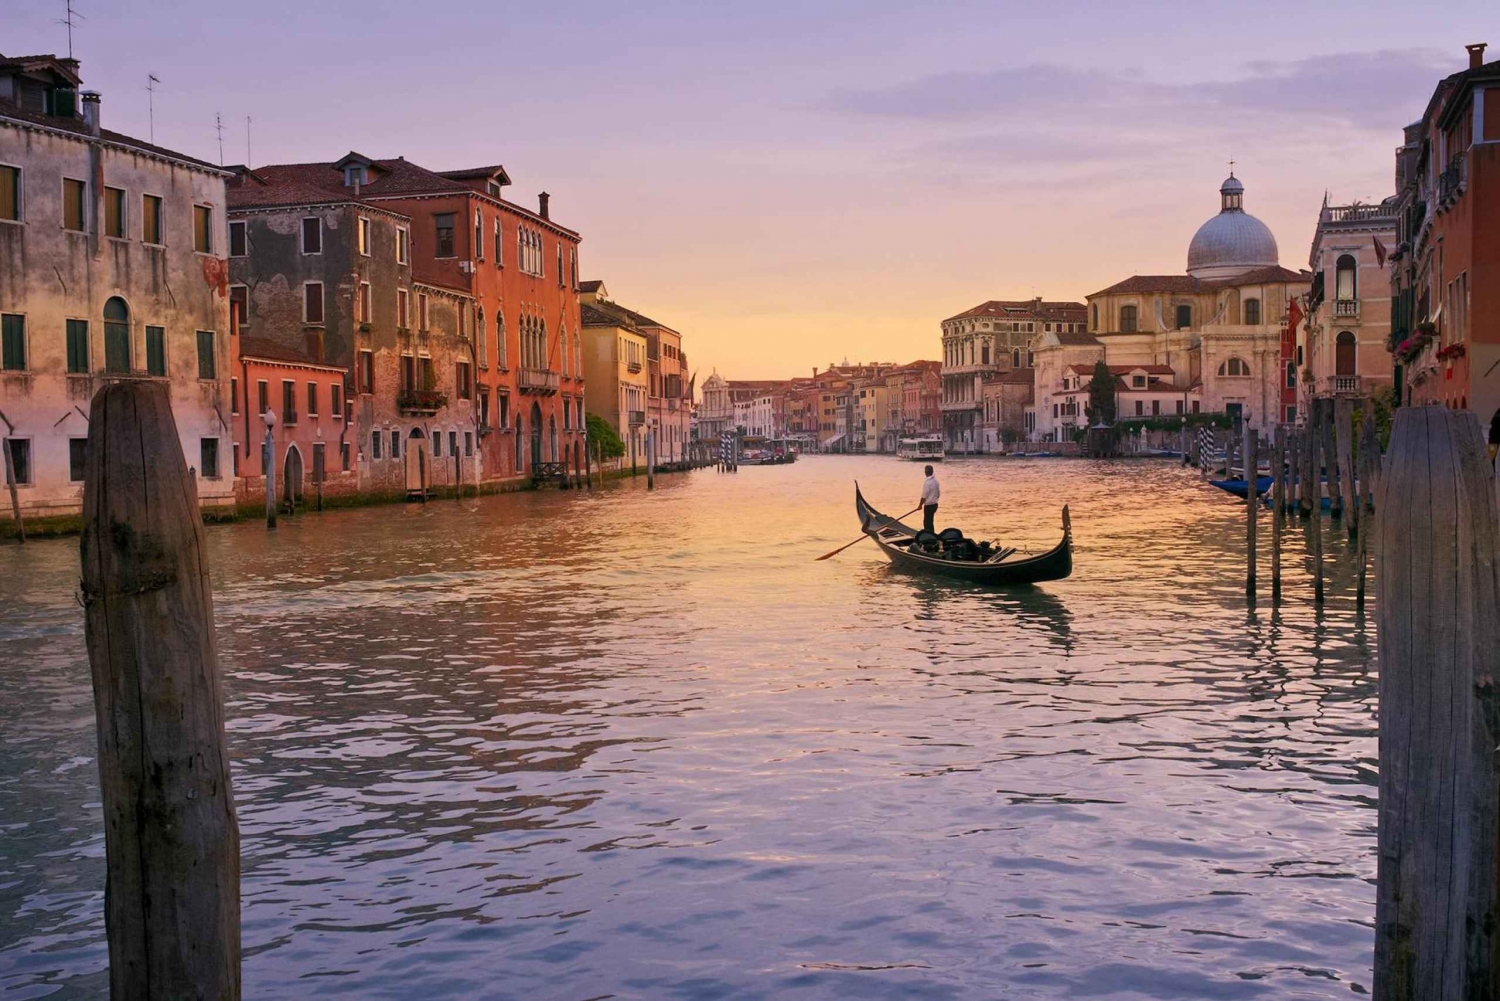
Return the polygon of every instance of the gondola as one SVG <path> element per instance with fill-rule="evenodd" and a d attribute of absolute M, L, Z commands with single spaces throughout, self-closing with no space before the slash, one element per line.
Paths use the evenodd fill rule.
<path fill-rule="evenodd" d="M 947 559 L 920 551 L 914 544 L 918 531 L 876 510 L 865 501 L 856 483 L 856 508 L 864 532 L 872 537 L 892 564 L 902 569 L 945 576 L 980 584 L 994 585 L 1027 584 L 1066 578 L 1072 571 L 1072 543 L 1069 510 L 1065 504 L 1062 511 L 1063 539 L 1053 549 L 1035 556 L 1012 559 L 1014 549 L 1002 549 L 987 559 Z"/>
<path fill-rule="evenodd" d="M 1210 485 L 1227 492 L 1242 499 L 1246 497 L 1248 489 L 1247 481 L 1243 477 L 1209 481 Z M 1256 489 L 1257 495 L 1264 494 L 1272 487 L 1273 477 L 1269 475 L 1257 476 L 1256 483 Z"/>

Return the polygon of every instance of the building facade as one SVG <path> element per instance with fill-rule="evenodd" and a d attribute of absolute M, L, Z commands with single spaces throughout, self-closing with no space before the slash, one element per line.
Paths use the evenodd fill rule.
<path fill-rule="evenodd" d="M 94 392 L 113 379 L 151 379 L 168 387 L 182 451 L 195 476 L 201 506 L 232 506 L 234 493 L 229 410 L 231 340 L 225 272 L 225 171 L 199 160 L 101 127 L 101 95 L 83 90 L 77 61 L 46 55 L 0 59 L 0 433 L 10 454 L 23 516 L 77 515 L 81 510 L 87 415 Z"/>
<path fill-rule="evenodd" d="M 636 328 L 634 321 L 626 313 L 599 307 L 600 300 L 608 303 L 608 294 L 601 281 L 590 281 L 582 284 L 581 321 L 584 339 L 583 348 L 587 411 L 598 416 L 612 426 L 625 446 L 626 455 L 644 456 L 648 398 L 650 387 L 646 366 L 648 345 L 646 336 Z"/>
<path fill-rule="evenodd" d="M 1500 61 L 1484 62 L 1485 45 L 1470 45 L 1468 69 L 1439 81 L 1420 120 L 1407 127 L 1396 161 L 1397 246 L 1391 257 L 1392 307 L 1391 347 L 1400 366 L 1404 402 L 1474 410 L 1483 422 L 1500 432 Z"/>
<path fill-rule="evenodd" d="M 716 441 L 723 432 L 734 429 L 734 408 L 728 383 L 715 369 L 703 383 L 700 399 L 696 414 L 696 437 L 702 441 Z"/>
<path fill-rule="evenodd" d="M 1357 204 L 1330 206 L 1325 196 L 1309 257 L 1313 278 L 1307 302 L 1305 335 L 1294 358 L 1283 358 L 1283 391 L 1292 390 L 1292 401 L 1283 400 L 1284 420 L 1306 419 L 1310 400 L 1340 397 L 1364 398 L 1392 386 L 1393 366 L 1388 342 L 1391 328 L 1391 285 L 1386 256 L 1396 247 L 1396 213 L 1394 197 L 1375 205 Z"/>
<path fill-rule="evenodd" d="M 1033 365 L 1030 342 L 1039 335 L 1075 333 L 1086 326 L 1086 311 L 1083 303 L 1045 301 L 1039 297 L 1026 301 L 990 301 L 942 321 L 942 409 L 946 449 L 956 452 L 979 452 L 988 450 L 983 429 L 985 414 L 983 384 L 985 377 Z"/>

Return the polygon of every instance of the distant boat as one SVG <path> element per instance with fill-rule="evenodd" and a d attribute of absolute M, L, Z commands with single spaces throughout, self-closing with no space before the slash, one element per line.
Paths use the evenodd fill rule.
<path fill-rule="evenodd" d="M 916 530 L 879 512 L 865 501 L 856 482 L 856 508 L 864 532 L 871 536 L 893 565 L 903 569 L 933 574 L 986 585 L 1026 584 L 1067 578 L 1072 570 L 1071 527 L 1068 506 L 1062 508 L 1063 538 L 1053 549 L 1039 555 L 1010 561 L 1014 548 L 1002 548 L 989 552 L 967 539 L 956 529 L 948 529 L 939 534 Z"/>
<path fill-rule="evenodd" d="M 898 441 L 897 457 L 914 461 L 942 461 L 944 457 L 944 445 L 941 437 L 929 436 L 922 437 L 902 438 Z"/>
<path fill-rule="evenodd" d="M 1247 481 L 1243 478 L 1233 478 L 1235 479 L 1213 480 L 1208 481 L 1211 485 L 1242 499 L 1247 496 Z M 1258 496 L 1270 489 L 1273 483 L 1273 476 L 1258 476 L 1256 480 L 1256 492 Z"/>

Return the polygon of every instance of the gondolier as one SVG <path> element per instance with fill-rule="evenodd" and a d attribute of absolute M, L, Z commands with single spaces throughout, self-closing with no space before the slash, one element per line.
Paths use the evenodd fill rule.
<path fill-rule="evenodd" d="M 924 529 L 928 532 L 935 532 L 934 521 L 940 498 L 940 486 L 934 475 L 934 467 L 926 464 L 925 471 L 926 478 L 923 484 L 920 503 L 923 509 Z"/>

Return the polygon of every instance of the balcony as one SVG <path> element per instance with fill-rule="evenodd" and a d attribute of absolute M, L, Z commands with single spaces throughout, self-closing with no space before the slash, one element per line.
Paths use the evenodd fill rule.
<path fill-rule="evenodd" d="M 537 395 L 554 395 L 559 391 L 560 377 L 558 372 L 543 369 L 521 368 L 518 372 L 518 387 L 522 393 L 527 393 Z"/>
<path fill-rule="evenodd" d="M 1465 156 L 1461 151 L 1453 157 L 1448 166 L 1439 176 L 1438 180 L 1439 202 L 1445 202 L 1460 193 L 1463 187 L 1464 178 Z"/>
<path fill-rule="evenodd" d="M 631 373 L 638 373 L 642 371 L 643 367 L 643 363 L 638 359 L 633 359 L 628 361 L 627 362 L 627 370 Z"/>
<path fill-rule="evenodd" d="M 645 425 L 646 421 L 646 415 L 644 411 L 636 410 L 632 410 L 628 412 L 628 422 L 630 427 L 640 427 Z"/>
<path fill-rule="evenodd" d="M 402 416 L 433 416 L 448 403 L 448 397 L 443 393 L 431 390 L 406 390 L 397 394 L 397 407 Z"/>
<path fill-rule="evenodd" d="M 1337 317 L 1357 318 L 1359 315 L 1359 304 L 1358 300 L 1336 300 L 1334 304 L 1333 315 Z"/>
<path fill-rule="evenodd" d="M 1328 378 L 1333 394 L 1337 396 L 1359 396 L 1361 392 L 1361 380 L 1359 376 L 1353 375 L 1335 375 Z"/>

